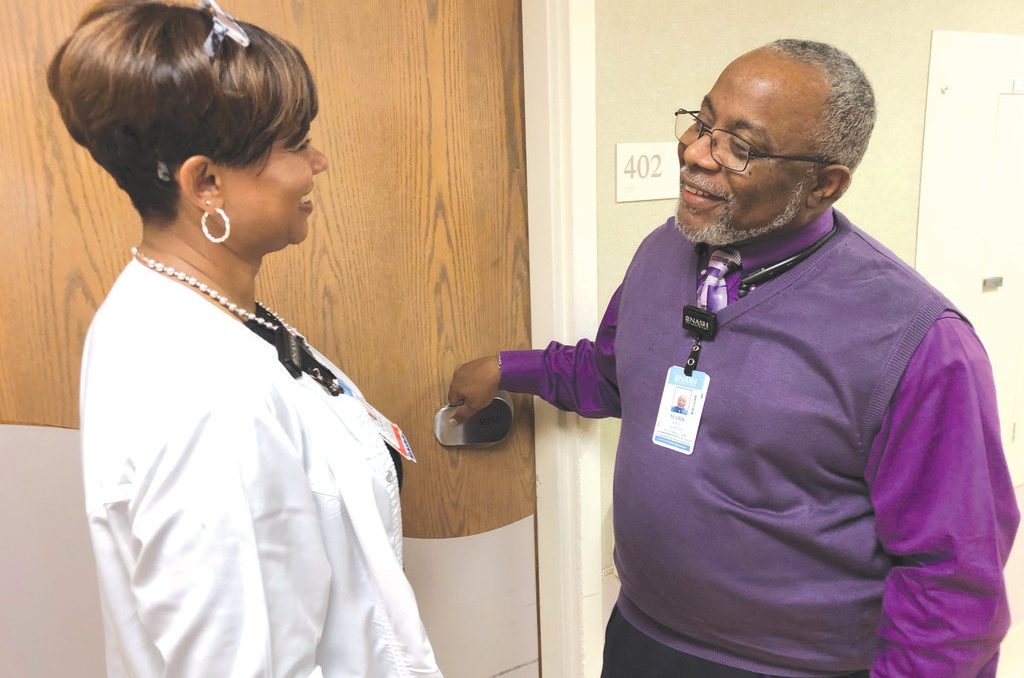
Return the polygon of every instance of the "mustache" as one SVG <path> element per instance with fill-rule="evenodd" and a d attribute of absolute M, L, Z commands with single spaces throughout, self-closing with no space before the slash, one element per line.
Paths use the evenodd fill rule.
<path fill-rule="evenodd" d="M 680 175 L 688 183 L 700 190 L 720 198 L 728 200 L 733 198 L 733 193 L 720 187 L 716 186 L 705 177 L 695 172 L 685 165 L 680 168 Z"/>

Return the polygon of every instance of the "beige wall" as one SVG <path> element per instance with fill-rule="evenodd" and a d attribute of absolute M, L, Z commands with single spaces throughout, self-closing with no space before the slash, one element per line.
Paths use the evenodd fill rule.
<path fill-rule="evenodd" d="M 850 190 L 837 207 L 912 264 L 914 259 L 925 102 L 931 30 L 1024 34 L 1024 11 L 1019 0 L 980 0 L 974 3 L 936 2 L 932 0 L 851 0 L 827 5 L 813 0 L 720 0 L 712 5 L 684 0 L 597 0 L 597 143 L 599 300 L 602 306 L 617 286 L 640 239 L 674 211 L 674 201 L 615 203 L 614 151 L 616 142 L 672 141 L 672 111 L 683 106 L 697 106 L 724 66 L 738 54 L 780 37 L 806 38 L 832 43 L 849 52 L 866 72 L 877 94 L 879 117 L 871 144 Z M 611 529 L 609 515 L 611 473 L 618 433 L 618 422 L 602 423 L 606 566 L 610 566 Z M 968 120 L 964 133 L 975 133 Z"/>
<path fill-rule="evenodd" d="M 0 537 L 4 546 L 0 556 L 0 675 L 26 677 L 73 676 L 77 678 L 100 678 L 105 675 L 104 645 L 95 566 L 88 535 L 78 430 L 43 426 L 0 425 L 0 462 L 5 470 L 0 476 Z"/>

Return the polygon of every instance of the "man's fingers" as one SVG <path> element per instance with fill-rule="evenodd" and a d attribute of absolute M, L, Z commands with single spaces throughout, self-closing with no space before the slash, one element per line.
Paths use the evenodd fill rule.
<path fill-rule="evenodd" d="M 465 397 L 457 391 L 450 389 L 447 397 L 449 406 L 460 406 L 465 404 Z"/>
<path fill-rule="evenodd" d="M 473 407 L 467 404 L 462 404 L 451 413 L 449 423 L 453 425 L 457 425 L 461 424 L 482 408 L 477 407 Z"/>
<path fill-rule="evenodd" d="M 457 409 L 449 414 L 449 424 L 456 425 L 463 422 L 469 415 L 463 412 L 466 400 L 464 396 L 459 389 L 456 389 L 453 382 L 450 386 L 447 397 L 449 407 L 456 407 Z"/>
<path fill-rule="evenodd" d="M 461 406 L 450 413 L 449 424 L 455 426 L 464 422 L 469 416 L 465 411 L 465 406 Z"/>
<path fill-rule="evenodd" d="M 448 405 L 456 408 L 450 413 L 449 422 L 453 426 L 463 423 L 477 412 L 490 404 L 496 392 L 500 376 L 496 357 L 478 358 L 455 369 L 448 391 Z"/>

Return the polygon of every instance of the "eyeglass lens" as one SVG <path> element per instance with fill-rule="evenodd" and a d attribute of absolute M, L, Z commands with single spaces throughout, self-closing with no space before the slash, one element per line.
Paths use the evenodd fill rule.
<path fill-rule="evenodd" d="M 745 169 L 749 159 L 750 147 L 745 141 L 730 133 L 723 130 L 706 128 L 696 116 L 689 113 L 680 113 L 676 115 L 675 130 L 677 139 L 686 146 L 696 142 L 701 135 L 701 130 L 711 135 L 711 155 L 716 162 L 725 168 L 738 171 Z"/>

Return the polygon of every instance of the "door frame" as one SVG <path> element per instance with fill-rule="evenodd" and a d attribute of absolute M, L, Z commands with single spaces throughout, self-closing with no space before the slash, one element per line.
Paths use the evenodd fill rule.
<path fill-rule="evenodd" d="M 541 349 L 552 339 L 574 342 L 580 337 L 592 336 L 598 324 L 596 133 L 596 24 L 594 0 L 522 0 L 525 130 L 527 172 L 532 344 Z M 596 422 L 545 407 L 535 409 L 537 564 L 541 669 L 543 674 L 568 678 L 597 676 L 600 672 L 603 637 L 600 435 Z"/>

